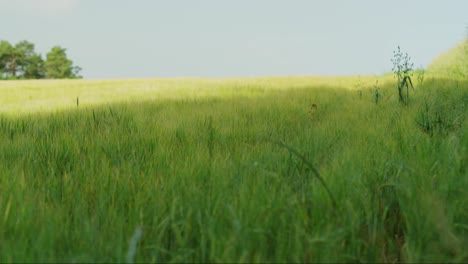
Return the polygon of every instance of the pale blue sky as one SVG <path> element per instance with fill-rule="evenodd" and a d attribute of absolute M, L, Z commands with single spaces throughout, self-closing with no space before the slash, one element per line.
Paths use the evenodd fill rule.
<path fill-rule="evenodd" d="M 391 70 L 392 51 L 399 45 L 412 56 L 416 66 L 427 66 L 434 57 L 458 43 L 465 37 L 468 23 L 468 0 L 397 0 L 389 1 L 365 0 L 203 0 L 0 0 L 0 38 L 15 43 L 24 39 L 36 43 L 36 50 L 44 55 L 54 44 L 67 48 L 68 55 L 75 63 L 83 68 L 82 74 L 89 79 L 192 76 L 211 77 L 293 75 L 320 75 L 381 74 Z"/>

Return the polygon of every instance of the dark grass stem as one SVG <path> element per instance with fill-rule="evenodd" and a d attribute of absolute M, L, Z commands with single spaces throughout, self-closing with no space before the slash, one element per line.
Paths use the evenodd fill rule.
<path fill-rule="evenodd" d="M 270 141 L 270 142 L 286 149 L 297 157 L 305 164 L 310 168 L 315 176 L 320 182 L 327 192 L 331 200 L 334 207 L 335 208 L 337 208 L 337 202 L 329 188 L 317 169 L 316 169 L 314 165 L 295 149 L 292 147 L 282 142 L 278 141 Z"/>

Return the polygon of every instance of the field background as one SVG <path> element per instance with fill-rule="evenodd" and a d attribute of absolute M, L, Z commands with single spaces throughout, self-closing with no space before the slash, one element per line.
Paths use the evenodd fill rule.
<path fill-rule="evenodd" d="M 253 97 L 265 95 L 273 91 L 318 87 L 330 87 L 359 90 L 370 89 L 376 81 L 390 82 L 394 79 L 389 76 L 385 77 L 367 76 L 332 77 L 320 77 L 292 76 L 290 77 L 236 78 L 212 78 L 208 79 L 200 78 L 143 79 L 105 80 L 34 80 L 1 82 L 0 91 L 2 95 L 0 99 L 0 110 L 4 115 L 16 116 L 31 113 L 40 113 L 64 110 L 76 110 L 78 97 L 80 107 L 97 106 L 104 104 L 127 103 L 138 103 L 142 101 L 164 101 L 187 100 L 205 98 L 220 98 L 227 99 L 235 97 Z"/>
<path fill-rule="evenodd" d="M 426 74 L 424 80 L 414 77 L 415 89 L 406 108 L 398 103 L 396 83 L 392 76 L 332 77 L 276 77 L 233 79 L 198 79 L 194 78 L 98 81 L 0 81 L 0 262 L 259 262 L 468 262 L 468 126 L 466 120 L 468 97 L 468 83 L 465 79 Z M 130 244 L 133 235 L 136 248 Z"/>

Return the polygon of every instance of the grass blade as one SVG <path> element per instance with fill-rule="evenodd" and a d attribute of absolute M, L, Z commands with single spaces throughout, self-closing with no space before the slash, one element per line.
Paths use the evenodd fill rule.
<path fill-rule="evenodd" d="M 289 152 L 293 154 L 297 157 L 305 164 L 310 168 L 315 176 L 320 182 L 327 192 L 331 200 L 333 205 L 336 209 L 337 203 L 333 195 L 327 185 L 325 181 L 321 176 L 319 172 L 311 162 L 309 161 L 301 154 L 295 149 L 292 147 L 282 142 L 278 141 L 270 141 L 273 143 L 288 150 Z"/>

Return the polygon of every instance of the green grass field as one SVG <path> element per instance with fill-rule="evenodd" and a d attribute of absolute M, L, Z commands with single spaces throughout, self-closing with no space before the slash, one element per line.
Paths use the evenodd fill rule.
<path fill-rule="evenodd" d="M 0 262 L 359 262 L 468 262 L 468 127 L 466 117 L 468 102 L 468 81 L 427 77 L 410 94 L 409 107 L 399 105 L 395 80 L 391 77 L 286 77 L 231 79 L 177 79 L 94 81 L 9 81 L 0 83 Z M 380 100 L 376 105 L 374 84 L 378 79 L 380 88 Z M 137 246 L 132 249 L 132 235 Z"/>

